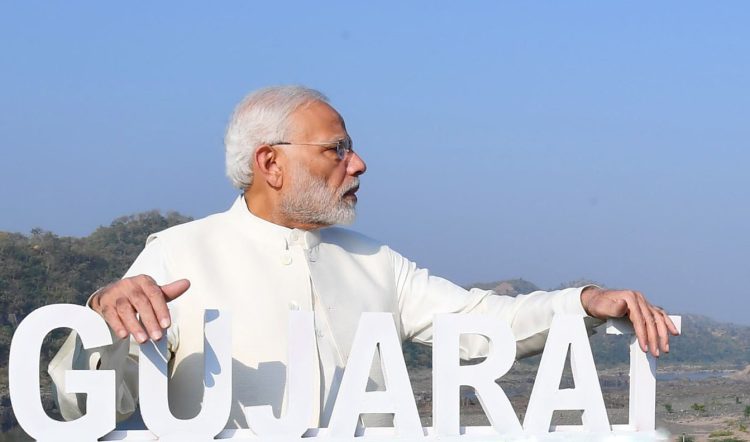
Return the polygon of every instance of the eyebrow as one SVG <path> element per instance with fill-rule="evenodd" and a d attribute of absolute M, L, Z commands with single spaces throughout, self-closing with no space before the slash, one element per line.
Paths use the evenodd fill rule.
<path fill-rule="evenodd" d="M 347 134 L 346 136 L 340 137 L 338 137 L 330 141 L 321 141 L 321 143 L 324 143 L 335 144 L 339 142 L 345 140 L 350 137 Z"/>

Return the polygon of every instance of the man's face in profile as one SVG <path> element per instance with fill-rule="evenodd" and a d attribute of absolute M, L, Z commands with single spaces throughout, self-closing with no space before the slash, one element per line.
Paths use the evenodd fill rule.
<path fill-rule="evenodd" d="M 356 193 L 359 187 L 359 176 L 367 169 L 364 162 L 355 152 L 336 147 L 338 142 L 346 144 L 349 138 L 343 119 L 331 106 L 321 102 L 312 102 L 295 111 L 291 117 L 290 132 L 286 140 L 292 144 L 283 146 L 284 151 L 289 160 L 285 180 L 286 184 L 282 190 L 281 210 L 291 219 L 308 224 L 330 225 L 337 224 L 349 224 L 354 221 L 357 198 Z M 313 143 L 317 145 L 304 144 Z"/>

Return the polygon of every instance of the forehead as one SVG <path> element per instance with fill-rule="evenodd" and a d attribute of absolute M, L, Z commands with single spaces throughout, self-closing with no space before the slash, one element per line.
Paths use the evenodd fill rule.
<path fill-rule="evenodd" d="M 325 102 L 315 101 L 306 104 L 297 109 L 291 114 L 290 123 L 290 135 L 298 137 L 303 141 L 326 141 L 323 137 L 330 139 L 336 139 L 346 136 L 346 130 L 344 120 L 336 110 Z"/>

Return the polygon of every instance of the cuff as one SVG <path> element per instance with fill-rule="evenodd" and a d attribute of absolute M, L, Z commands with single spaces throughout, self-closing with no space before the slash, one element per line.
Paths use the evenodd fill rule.
<path fill-rule="evenodd" d="M 104 286 L 97 289 L 97 290 L 90 295 L 85 304 L 86 307 L 91 308 L 91 302 L 96 295 L 105 288 L 108 286 Z"/>
<path fill-rule="evenodd" d="M 596 285 L 592 284 L 577 288 L 564 289 L 560 295 L 561 301 L 556 313 L 562 313 L 580 315 L 585 317 L 589 317 L 582 304 L 581 294 L 585 289 L 590 287 L 601 288 Z"/>

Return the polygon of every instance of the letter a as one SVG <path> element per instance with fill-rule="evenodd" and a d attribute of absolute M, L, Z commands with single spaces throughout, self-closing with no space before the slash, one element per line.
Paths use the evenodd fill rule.
<path fill-rule="evenodd" d="M 548 433 L 554 410 L 583 410 L 582 421 L 585 431 L 600 433 L 611 431 L 590 346 L 584 323 L 583 317 L 574 315 L 556 315 L 553 319 L 532 392 L 524 421 L 524 431 L 531 433 Z M 571 367 L 575 388 L 559 389 L 568 347 L 570 347 Z"/>
<path fill-rule="evenodd" d="M 464 385 L 473 387 L 492 426 L 498 433 L 506 435 L 521 432 L 521 427 L 510 402 L 501 387 L 495 383 L 496 379 L 505 374 L 511 368 L 515 358 L 516 344 L 510 327 L 496 318 L 485 315 L 453 314 L 436 315 L 434 323 L 433 374 L 433 403 L 434 425 L 439 436 L 460 436 L 459 403 L 460 386 Z M 474 365 L 460 366 L 460 334 L 478 334 L 488 337 L 492 349 L 484 362 Z"/>
<path fill-rule="evenodd" d="M 399 438 L 420 438 L 424 436 L 401 348 L 401 343 L 394 325 L 392 313 L 363 313 L 353 341 L 351 353 L 346 366 L 338 396 L 336 400 L 329 425 L 331 437 L 351 439 L 354 435 L 360 413 L 394 413 L 394 424 Z M 380 348 L 381 363 L 386 385 L 386 391 L 366 391 L 374 352 Z"/>

